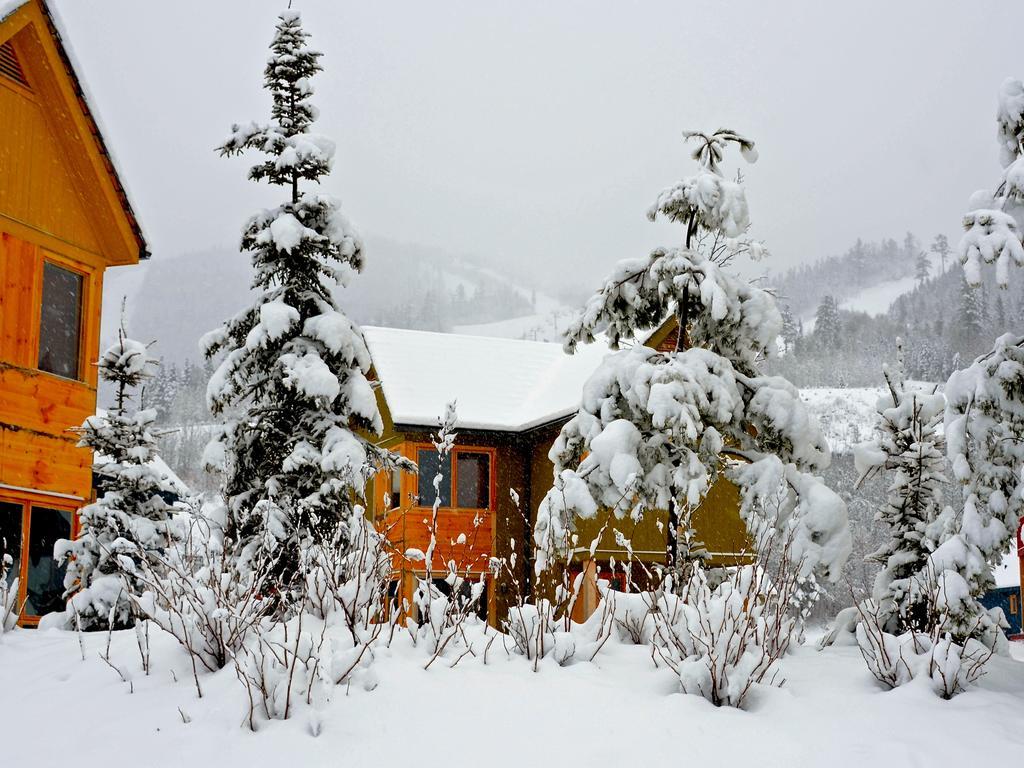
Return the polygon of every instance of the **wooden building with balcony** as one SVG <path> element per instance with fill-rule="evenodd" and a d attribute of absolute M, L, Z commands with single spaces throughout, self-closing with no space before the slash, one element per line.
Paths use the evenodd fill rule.
<path fill-rule="evenodd" d="M 145 241 L 68 51 L 63 44 L 60 21 L 43 0 L 2 5 L 0 23 L 0 550 L 15 561 L 9 578 L 19 577 L 23 623 L 33 624 L 40 615 L 62 607 L 63 575 L 52 557 L 54 541 L 74 534 L 76 511 L 92 496 L 91 452 L 77 447 L 72 429 L 96 411 L 97 372 L 93 363 L 98 357 L 103 273 L 109 266 L 135 264 L 147 255 Z"/>

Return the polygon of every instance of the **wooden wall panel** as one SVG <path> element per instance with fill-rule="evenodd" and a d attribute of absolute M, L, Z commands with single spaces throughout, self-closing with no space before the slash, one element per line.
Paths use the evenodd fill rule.
<path fill-rule="evenodd" d="M 0 423 L 27 428 L 39 432 L 69 438 L 68 428 L 79 426 L 85 418 L 95 412 L 95 392 L 82 384 L 47 375 L 6 367 L 0 364 Z"/>
<path fill-rule="evenodd" d="M 23 367 L 34 367 L 37 362 L 34 358 L 37 348 L 37 331 L 39 308 L 39 268 L 38 249 L 32 244 L 16 238 L 5 232 L 0 232 L 0 360 Z"/>
<path fill-rule="evenodd" d="M 2 214 L 89 252 L 99 254 L 101 250 L 85 204 L 67 170 L 65 155 L 52 134 L 39 103 L 0 83 L 0 113 L 3 117 L 3 128 L 0 132 L 0 204 Z"/>
<path fill-rule="evenodd" d="M 0 483 L 7 485 L 77 496 L 83 499 L 89 498 L 91 486 L 91 468 L 92 456 L 90 451 L 76 447 L 76 440 L 42 435 L 29 430 L 0 427 Z"/>
<path fill-rule="evenodd" d="M 482 515 L 480 525 L 474 525 L 475 513 L 452 510 L 440 510 L 438 516 L 435 552 L 431 566 L 435 573 L 441 575 L 445 572 L 445 563 L 453 559 L 459 569 L 472 572 L 486 572 L 490 555 L 494 526 L 494 515 Z M 416 509 L 389 513 L 380 524 L 394 548 L 393 563 L 395 570 L 423 570 L 425 563 L 406 560 L 404 553 L 410 549 L 417 549 L 425 553 L 430 544 L 430 510 Z M 465 543 L 459 543 L 460 536 L 465 536 Z"/>

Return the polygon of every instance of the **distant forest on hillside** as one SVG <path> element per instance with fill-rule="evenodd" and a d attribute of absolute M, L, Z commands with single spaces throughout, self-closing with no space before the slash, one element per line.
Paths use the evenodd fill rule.
<path fill-rule="evenodd" d="M 956 369 L 990 348 L 996 337 L 1024 326 L 1024 278 L 1013 272 L 1008 289 L 998 289 L 990 272 L 980 287 L 970 289 L 954 254 L 945 257 L 945 272 L 940 258 L 921 259 L 925 251 L 910 234 L 901 245 L 890 239 L 877 244 L 859 242 L 843 255 L 789 271 L 774 282 L 785 321 L 782 356 L 768 364 L 771 372 L 789 377 L 798 386 L 877 386 L 881 381 L 881 364 L 896 360 L 897 339 L 901 339 L 907 376 L 926 381 L 943 381 Z M 840 306 L 844 300 L 881 281 L 913 277 L 913 288 L 896 298 L 886 311 L 873 315 L 857 309 L 855 299 L 847 309 Z"/>

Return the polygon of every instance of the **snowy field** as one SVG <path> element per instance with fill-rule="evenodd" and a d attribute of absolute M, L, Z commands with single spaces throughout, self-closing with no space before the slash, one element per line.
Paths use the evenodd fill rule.
<path fill-rule="evenodd" d="M 322 731 L 312 737 L 309 711 L 289 721 L 266 724 L 255 734 L 242 725 L 245 696 L 231 668 L 201 678 L 204 698 L 197 698 L 187 660 L 166 637 L 154 636 L 152 674 L 142 674 L 133 633 L 114 633 L 110 658 L 131 681 L 134 693 L 100 657 L 107 637 L 101 633 L 84 636 L 84 662 L 74 633 L 24 630 L 0 638 L 0 731 L 5 765 L 54 766 L 72 761 L 79 766 L 258 766 L 267 765 L 432 766 L 637 765 L 736 765 L 753 761 L 759 766 L 972 766 L 983 751 L 987 765 L 1016 765 L 1024 751 L 1024 644 L 1013 643 L 1016 659 L 995 658 L 979 685 L 947 702 L 917 683 L 886 692 L 870 677 L 855 647 L 816 651 L 811 643 L 794 651 L 781 665 L 782 689 L 756 689 L 747 711 L 714 707 L 701 697 L 680 694 L 671 672 L 653 667 L 648 648 L 607 644 L 595 661 L 567 666 L 543 665 L 536 674 L 522 658 L 493 652 L 486 667 L 469 657 L 457 666 L 423 669 L 424 657 L 401 645 L 376 660 L 377 688 L 337 694 L 321 713 Z"/>

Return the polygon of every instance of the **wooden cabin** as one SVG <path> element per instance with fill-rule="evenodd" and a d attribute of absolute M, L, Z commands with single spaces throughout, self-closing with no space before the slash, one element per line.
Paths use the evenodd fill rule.
<path fill-rule="evenodd" d="M 97 374 L 93 363 L 98 357 L 103 272 L 109 266 L 135 264 L 147 255 L 144 239 L 62 38 L 61 22 L 43 0 L 5 5 L 0 23 L 0 551 L 14 557 L 13 576 L 20 576 L 20 600 L 24 602 L 23 623 L 34 624 L 43 613 L 62 608 L 63 575 L 53 558 L 54 541 L 74 534 L 76 511 L 91 495 L 91 453 L 76 447 L 77 438 L 68 430 L 96 411 Z"/>
<path fill-rule="evenodd" d="M 444 467 L 432 573 L 443 576 L 452 560 L 461 574 L 487 580 L 486 616 L 496 626 L 514 602 L 517 590 L 530 583 L 532 539 L 537 506 L 553 482 L 553 465 L 547 455 L 561 428 L 578 410 L 581 388 L 609 352 L 603 344 L 582 345 L 575 355 L 566 355 L 559 344 L 384 328 L 365 327 L 364 332 L 373 363 L 373 374 L 379 382 L 378 402 L 386 430 L 380 443 L 416 462 L 420 472 L 377 477 L 368 493 L 370 511 L 394 546 L 395 594 L 410 600 L 417 580 L 425 575 L 425 562 L 403 556 L 408 550 L 427 552 L 438 455 L 430 439 L 449 400 L 455 400 L 458 418 L 454 451 Z M 747 541 L 736 487 L 724 480 L 714 485 L 694 520 L 714 565 L 742 560 Z M 580 522 L 578 544 L 569 568 L 588 573 L 575 616 L 582 620 L 597 607 L 598 595 L 593 581 L 610 578 L 609 562 L 625 563 L 628 554 L 616 543 L 612 527 L 605 530 L 592 559 L 589 549 L 605 521 L 598 520 Z M 667 557 L 667 521 L 647 518 L 639 524 L 617 523 L 633 544 L 633 563 L 664 564 Z M 520 587 L 508 572 L 491 579 L 488 568 L 491 557 L 508 559 L 515 552 Z M 658 348 L 675 345 L 675 323 L 672 319 L 644 342 Z"/>

